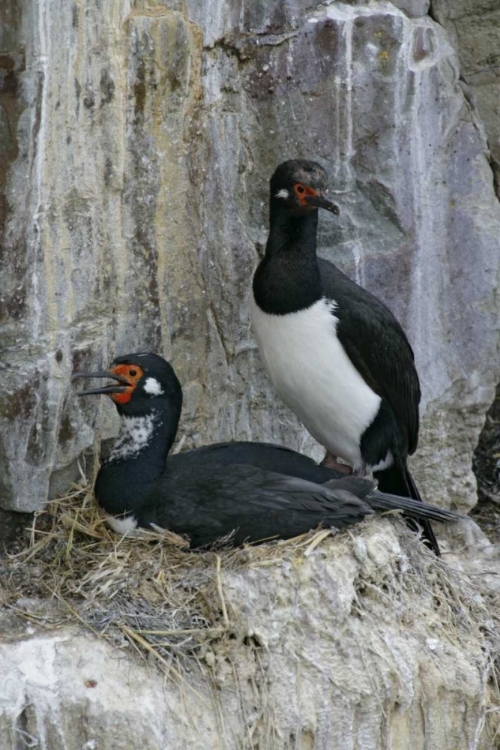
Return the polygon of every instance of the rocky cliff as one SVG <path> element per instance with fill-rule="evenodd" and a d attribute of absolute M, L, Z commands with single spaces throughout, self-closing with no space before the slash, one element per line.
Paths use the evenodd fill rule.
<path fill-rule="evenodd" d="M 469 506 L 475 501 L 470 456 L 498 377 L 498 288 L 500 216 L 485 130 L 467 86 L 461 81 L 456 42 L 468 71 L 472 57 L 471 24 L 460 22 L 475 5 L 461 0 L 437 0 L 430 16 L 427 0 L 361 3 L 333 2 L 315 6 L 301 0 L 247 3 L 237 0 L 151 2 L 111 0 L 99 8 L 81 2 L 8 0 L 0 12 L 0 143 L 4 168 L 0 181 L 3 245 L 1 294 L 4 352 L 1 401 L 0 504 L 4 509 L 33 510 L 41 506 L 51 491 L 67 485 L 80 455 L 98 435 L 113 432 L 111 405 L 78 403 L 68 381 L 73 368 L 103 366 L 114 354 L 151 348 L 172 359 L 187 394 L 181 433 L 185 447 L 230 437 L 268 439 L 318 453 L 311 440 L 275 396 L 262 369 L 249 326 L 248 295 L 251 276 L 266 236 L 267 179 L 278 160 L 294 156 L 316 158 L 327 168 L 341 217 L 321 217 L 321 252 L 386 301 L 401 320 L 414 347 L 423 387 L 422 437 L 415 469 L 430 500 Z M 486 18 L 481 38 L 486 41 L 496 2 L 483 0 L 472 16 L 475 29 Z M 495 115 L 484 105 L 493 151 L 498 145 Z"/>
<path fill-rule="evenodd" d="M 261 366 L 249 326 L 248 295 L 251 276 L 266 238 L 267 181 L 276 163 L 292 156 L 318 159 L 328 171 L 341 217 L 321 217 L 321 253 L 382 298 L 400 318 L 414 347 L 423 390 L 421 443 L 413 467 L 428 500 L 469 508 L 476 500 L 470 457 L 499 378 L 499 200 L 498 33 L 500 14 L 497 0 L 409 0 L 311 3 L 307 0 L 112 0 L 102 3 L 60 0 L 4 0 L 0 8 L 0 154 L 1 318 L 4 343 L 0 419 L 0 523 L 8 510 L 34 511 L 75 476 L 82 453 L 116 428 L 110 403 L 78 402 L 69 383 L 72 370 L 104 366 L 113 355 L 148 348 L 171 358 L 185 389 L 185 408 L 179 437 L 185 447 L 228 438 L 269 439 L 320 455 L 318 448 L 277 399 Z M 84 525 L 86 500 L 75 497 L 71 511 L 53 512 L 50 531 L 32 532 L 33 549 L 20 558 L 0 561 L 0 750 L 117 750 L 179 748 L 299 750 L 493 750 L 498 740 L 498 684 L 493 675 L 499 649 L 499 550 L 467 523 L 444 543 L 445 563 L 433 559 L 401 525 L 378 519 L 331 539 L 309 538 L 292 546 L 207 555 L 189 563 L 173 550 L 111 539 L 98 520 Z M 28 518 L 17 513 L 9 533 L 16 537 Z"/>

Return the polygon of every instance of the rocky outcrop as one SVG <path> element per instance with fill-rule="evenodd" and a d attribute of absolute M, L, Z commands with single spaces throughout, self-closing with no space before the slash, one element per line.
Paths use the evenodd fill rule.
<path fill-rule="evenodd" d="M 486 131 L 497 180 L 500 163 L 500 120 L 498 106 L 500 95 L 500 52 L 498 42 L 498 29 L 500 25 L 500 8 L 496 0 L 433 0 L 432 13 L 436 20 L 445 27 L 459 55 L 461 72 L 467 97 L 471 106 L 477 109 Z"/>
<path fill-rule="evenodd" d="M 3 750 L 37 746 L 38 750 L 155 750 L 159 748 L 202 750 L 262 749 L 375 750 L 494 750 L 495 680 L 488 681 L 493 659 L 486 635 L 497 627 L 476 587 L 463 571 L 458 578 L 429 553 L 421 555 L 411 534 L 379 519 L 317 546 L 308 539 L 301 548 L 268 551 L 248 549 L 246 562 L 222 559 L 218 591 L 210 581 L 216 576 L 214 555 L 206 555 L 205 569 L 194 573 L 177 558 L 175 575 L 186 584 L 186 602 L 194 580 L 204 595 L 218 612 L 218 635 L 196 645 L 196 637 L 203 637 L 204 618 L 177 634 L 164 625 L 157 640 L 171 642 L 163 661 L 140 662 L 136 651 L 123 636 L 119 647 L 110 639 L 113 620 L 119 620 L 120 591 L 104 547 L 97 560 L 102 604 L 92 620 L 80 610 L 97 627 L 105 626 L 103 640 L 60 624 L 69 614 L 66 606 L 55 611 L 32 600 L 18 600 L 10 615 L 0 620 L 0 744 Z M 150 572 L 139 581 L 157 595 L 157 608 L 169 621 L 169 602 L 162 601 L 161 586 L 154 587 L 156 560 L 150 560 Z M 36 561 L 21 568 L 24 580 L 42 574 Z M 74 548 L 65 554 L 69 567 L 81 558 L 87 538 L 76 553 Z M 130 558 L 132 542 L 122 541 L 118 561 Z M 137 617 L 141 617 L 140 588 L 132 592 Z M 121 621 L 130 629 L 135 621 L 130 612 Z M 162 557 L 168 563 L 168 549 Z"/>
<path fill-rule="evenodd" d="M 11 1 L 3 24 L 1 72 L 11 89 L 0 91 L 0 139 L 11 162 L 7 185 L 0 184 L 7 204 L 2 272 L 2 312 L 5 353 L 1 398 L 0 503 L 3 509 L 34 510 L 47 498 L 51 476 L 54 489 L 68 483 L 78 457 L 98 435 L 113 431 L 109 404 L 78 403 L 68 380 L 73 369 L 105 364 L 113 354 L 148 348 L 171 357 L 185 387 L 186 403 L 181 432 L 185 447 L 231 437 L 268 439 L 318 453 L 311 439 L 277 400 L 262 369 L 249 326 L 248 297 L 250 278 L 266 235 L 267 179 L 278 160 L 296 155 L 316 158 L 327 168 L 341 211 L 340 219 L 322 217 L 321 252 L 386 301 L 402 321 L 415 348 L 424 393 L 422 436 L 416 471 L 430 500 L 471 506 L 475 499 L 470 457 L 497 379 L 499 326 L 495 295 L 498 290 L 500 207 L 495 196 L 484 131 L 460 84 L 458 60 L 447 32 L 426 14 L 429 2 L 330 3 L 313 8 L 297 2 L 243 4 L 226 0 L 129 4 L 111 0 L 100 9 L 59 1 L 33 4 Z M 440 18 L 442 4 L 435 3 L 434 16 Z"/>

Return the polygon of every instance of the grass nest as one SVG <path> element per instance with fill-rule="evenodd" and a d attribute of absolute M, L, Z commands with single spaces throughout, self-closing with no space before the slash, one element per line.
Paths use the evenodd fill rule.
<path fill-rule="evenodd" d="M 42 511 L 35 513 L 31 527 L 27 529 L 28 545 L 18 553 L 0 561 L 3 585 L 3 602 L 18 616 L 39 626 L 51 628 L 66 622 L 83 625 L 98 637 L 109 639 L 117 646 L 131 645 L 142 657 L 153 656 L 161 669 L 171 672 L 173 661 L 205 652 L 211 641 L 218 640 L 232 631 L 224 597 L 221 570 L 242 568 L 249 565 L 269 564 L 274 559 L 282 558 L 288 553 L 308 553 L 333 532 L 326 530 L 308 533 L 291 540 L 283 540 L 270 544 L 233 549 L 222 543 L 205 552 L 192 552 L 186 539 L 170 532 L 160 533 L 143 530 L 139 537 L 119 537 L 108 528 L 104 516 L 95 502 L 91 486 L 82 473 L 82 480 L 64 496 L 49 502 Z M 37 610 L 36 602 L 57 603 L 57 616 Z"/>
<path fill-rule="evenodd" d="M 52 629 L 66 623 L 82 625 L 98 637 L 136 652 L 141 658 L 154 661 L 165 674 L 185 683 L 186 660 L 195 660 L 204 673 L 210 674 L 210 655 L 225 642 L 234 642 L 239 635 L 224 593 L 225 572 L 273 565 L 296 564 L 299 557 L 307 557 L 319 548 L 333 560 L 349 551 L 358 561 L 355 608 L 357 616 L 380 618 L 377 602 L 383 602 L 388 618 L 399 612 L 402 623 L 422 614 L 422 596 L 429 604 L 429 626 L 445 627 L 449 639 L 464 646 L 472 638 L 484 642 L 484 680 L 489 682 L 491 711 L 499 711 L 500 601 L 493 609 L 481 595 L 480 582 L 458 573 L 428 551 L 404 523 L 396 524 L 404 557 L 398 568 L 392 559 L 385 564 L 365 564 L 366 550 L 365 540 L 370 522 L 360 524 L 335 535 L 334 543 L 325 542 L 334 532 L 324 529 L 293 539 L 234 549 L 219 547 L 203 553 L 189 551 L 186 540 L 176 535 L 145 532 L 139 538 L 117 537 L 108 527 L 93 498 L 91 487 L 82 472 L 81 480 L 65 496 L 51 502 L 34 516 L 25 550 L 0 561 L 4 603 L 14 616 L 37 627 Z M 42 607 L 50 600 L 50 609 Z"/>

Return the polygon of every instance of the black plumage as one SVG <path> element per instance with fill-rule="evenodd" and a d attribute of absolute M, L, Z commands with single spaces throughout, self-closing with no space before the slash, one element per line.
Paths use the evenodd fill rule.
<path fill-rule="evenodd" d="M 263 443 L 238 442 L 218 444 L 168 457 L 176 433 L 182 405 L 182 389 L 171 366 L 156 354 L 138 353 L 116 359 L 108 373 L 97 373 L 98 378 L 106 376 L 117 381 L 115 385 L 84 391 L 81 395 L 105 393 L 112 397 L 123 420 L 123 429 L 110 456 L 103 462 L 96 481 L 95 491 L 98 502 L 107 514 L 131 520 L 133 525 L 145 528 L 163 528 L 188 537 L 192 548 L 205 547 L 222 538 L 233 544 L 263 541 L 270 538 L 289 538 L 321 525 L 341 528 L 357 522 L 379 510 L 400 509 L 415 519 L 430 518 L 445 521 L 458 519 L 457 514 L 379 492 L 373 481 L 354 477 L 340 478 L 336 471 L 317 465 L 309 458 L 288 449 Z M 92 377 L 94 373 L 77 373 L 75 377 Z"/>
<path fill-rule="evenodd" d="M 265 326 L 253 315 L 257 339 L 262 350 L 267 327 L 276 319 L 310 309 L 322 299 L 331 302 L 332 323 L 331 336 L 337 338 L 350 361 L 373 393 L 381 398 L 378 409 L 367 425 L 359 432 L 359 465 L 353 467 L 358 471 L 374 471 L 381 490 L 421 500 L 407 464 L 407 457 L 415 452 L 418 443 L 420 387 L 412 349 L 400 324 L 388 308 L 372 294 L 352 281 L 329 261 L 316 257 L 318 208 L 322 207 L 338 214 L 338 209 L 327 197 L 327 176 L 319 163 L 294 160 L 279 165 L 271 180 L 270 207 L 270 231 L 265 256 L 257 268 L 253 282 L 253 295 L 256 308 L 267 316 Z M 292 408 L 305 403 L 308 389 L 316 389 L 314 377 L 299 383 L 297 377 L 292 395 L 285 391 L 282 397 Z M 438 555 L 439 548 L 430 523 L 425 521 L 423 525 L 425 538 Z M 276 345 L 275 340 L 268 346 L 267 357 L 273 363 Z M 353 463 L 352 452 L 347 450 L 343 455 L 341 446 L 336 454 Z M 334 417 L 331 421 L 332 434 L 338 428 Z M 312 434 L 330 450 L 328 445 L 311 429 Z M 307 426 L 305 415 L 295 408 Z M 337 435 L 335 445 L 342 443 L 342 437 Z M 258 325 L 264 328 L 259 340 Z M 286 355 L 280 352 L 280 356 L 286 365 Z M 294 366 L 291 353 L 289 367 Z M 279 382 L 274 382 L 280 393 Z"/>

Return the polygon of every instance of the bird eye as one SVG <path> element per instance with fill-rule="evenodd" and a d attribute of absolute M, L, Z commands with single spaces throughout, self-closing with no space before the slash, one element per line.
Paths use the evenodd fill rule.
<path fill-rule="evenodd" d="M 129 374 L 131 377 L 135 377 L 137 375 L 137 371 L 133 369 L 131 369 L 129 370 Z"/>
<path fill-rule="evenodd" d="M 298 185 L 296 186 L 296 190 L 299 194 L 303 194 L 305 191 L 305 190 L 304 186 L 300 185 Z"/>

